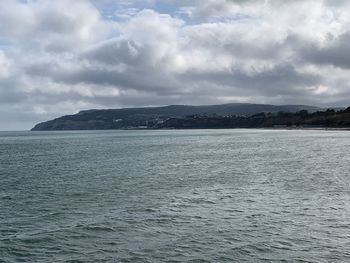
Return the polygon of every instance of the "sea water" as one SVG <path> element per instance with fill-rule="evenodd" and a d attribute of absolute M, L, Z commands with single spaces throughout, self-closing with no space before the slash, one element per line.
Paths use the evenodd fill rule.
<path fill-rule="evenodd" d="M 180 130 L 166 131 L 153 131 L 26 132 L 0 132 L 0 262 L 282 262 L 350 262 L 350 132 L 342 131 L 226 130 Z"/>

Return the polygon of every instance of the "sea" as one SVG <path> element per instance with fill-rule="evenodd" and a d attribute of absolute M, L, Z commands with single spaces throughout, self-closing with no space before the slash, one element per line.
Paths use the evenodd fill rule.
<path fill-rule="evenodd" d="M 350 131 L 300 130 L 254 130 L 235 129 L 231 130 L 152 130 L 36 132 L 0 132 L 0 262 L 223 262 L 350 262 Z"/>

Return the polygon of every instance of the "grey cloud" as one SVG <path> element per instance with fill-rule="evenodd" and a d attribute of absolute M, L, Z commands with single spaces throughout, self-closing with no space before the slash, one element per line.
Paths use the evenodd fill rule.
<path fill-rule="evenodd" d="M 301 58 L 312 63 L 318 64 L 331 65 L 342 68 L 346 69 L 350 69 L 350 52 L 349 54 L 350 46 L 350 33 L 348 32 L 341 35 L 335 39 L 330 39 L 329 42 L 330 42 L 327 46 L 323 47 L 313 44 L 306 45 L 306 46 L 301 48 L 300 53 Z"/>
<path fill-rule="evenodd" d="M 220 73 L 186 74 L 185 78 L 193 81 L 204 80 L 220 84 L 225 86 L 230 90 L 234 91 L 231 95 L 235 93 L 237 95 L 254 96 L 258 95 L 267 96 L 290 95 L 298 96 L 299 93 L 305 94 L 305 90 L 303 88 L 319 84 L 323 80 L 320 76 L 304 73 L 299 73 L 292 65 L 277 65 L 276 67 L 257 72 L 245 72 L 238 69 L 234 70 L 230 73 Z"/>
<path fill-rule="evenodd" d="M 303 103 L 321 105 L 345 105 L 350 98 L 348 72 L 350 68 L 349 44 L 350 36 L 347 29 L 350 22 L 346 10 L 350 4 L 346 1 L 276 0 L 268 1 L 268 6 L 264 6 L 262 1 L 223 0 L 214 1 L 185 0 L 181 1 L 165 0 L 175 9 L 168 12 L 174 15 L 179 8 L 189 7 L 203 17 L 198 18 L 161 14 L 155 10 L 136 11 L 145 7 L 156 9 L 160 1 L 142 2 L 138 0 L 127 0 L 124 6 L 135 10 L 120 22 L 100 15 L 105 7 L 114 8 L 115 0 L 94 1 L 95 6 L 88 1 L 56 1 L 38 0 L 26 5 L 12 0 L 0 10 L 0 28 L 1 38 L 12 44 L 1 51 L 3 55 L 0 59 L 0 120 L 5 121 L 7 115 L 17 122 L 26 119 L 34 122 L 89 108 L 111 108 L 125 106 L 141 106 L 175 104 L 201 104 L 227 102 L 232 100 L 271 103 Z M 247 19 L 230 19 L 238 13 Z M 209 16 L 217 16 L 219 20 L 213 20 Z"/>
<path fill-rule="evenodd" d="M 79 57 L 82 59 L 87 59 L 87 60 L 101 63 L 105 64 L 116 65 L 122 63 L 130 65 L 131 64 L 140 63 L 140 54 L 143 51 L 140 51 L 141 47 L 137 45 L 134 41 L 124 40 L 120 40 L 110 40 L 97 46 L 90 49 L 82 53 Z"/>
<path fill-rule="evenodd" d="M 168 95 L 177 91 L 180 83 L 174 85 L 171 75 L 170 77 L 162 73 L 149 72 L 147 68 L 143 69 L 133 69 L 126 72 L 121 72 L 111 69 L 102 69 L 94 66 L 88 67 L 83 67 L 78 70 L 66 70 L 62 68 L 54 68 L 57 66 L 48 64 L 41 66 L 35 66 L 27 68 L 26 72 L 29 74 L 41 77 L 47 77 L 55 82 L 70 85 L 82 84 L 109 85 L 115 86 L 123 90 L 129 90 L 127 89 L 152 92 L 157 92 L 160 94 Z"/>

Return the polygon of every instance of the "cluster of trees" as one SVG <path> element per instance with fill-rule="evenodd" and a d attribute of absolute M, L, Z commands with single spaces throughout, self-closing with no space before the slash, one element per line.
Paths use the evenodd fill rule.
<path fill-rule="evenodd" d="M 350 106 L 346 109 L 337 111 L 333 109 L 329 109 L 325 111 L 308 112 L 307 110 L 301 110 L 294 113 L 280 111 L 276 113 L 267 112 L 263 112 L 249 116 L 228 116 L 208 115 L 210 116 L 202 115 L 192 115 L 185 118 L 171 118 L 155 128 L 175 128 L 179 129 L 194 128 L 262 128 L 286 126 L 287 127 L 324 127 L 345 128 L 350 127 Z"/>

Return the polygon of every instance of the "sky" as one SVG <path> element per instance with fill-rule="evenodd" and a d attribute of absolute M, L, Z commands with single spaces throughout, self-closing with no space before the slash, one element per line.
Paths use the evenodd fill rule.
<path fill-rule="evenodd" d="M 305 104 L 325 107 L 350 105 L 350 1 L 341 0 L 144 0 L 0 0 L 0 130 L 14 130 L 29 129 L 36 123 L 64 115 L 77 113 L 81 110 L 91 109 L 178 104 L 215 104 L 236 102 L 282 104 Z"/>

